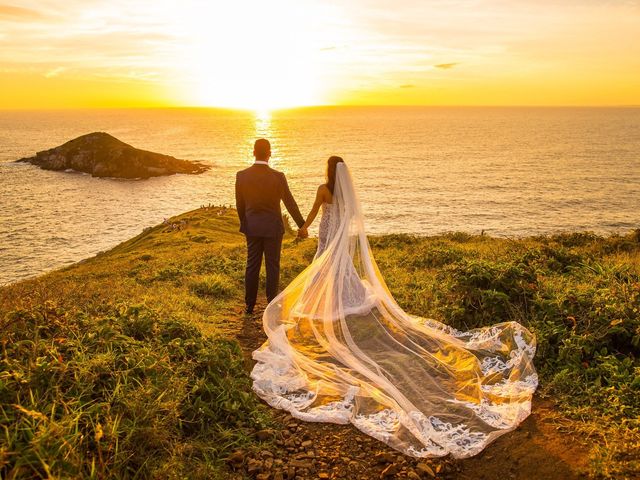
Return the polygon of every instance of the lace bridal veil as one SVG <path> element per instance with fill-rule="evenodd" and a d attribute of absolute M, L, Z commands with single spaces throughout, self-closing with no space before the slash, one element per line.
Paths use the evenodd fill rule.
<path fill-rule="evenodd" d="M 407 314 L 396 304 L 377 267 L 366 237 L 361 210 L 347 166 L 338 162 L 333 204 L 326 205 L 320 229 L 319 247 L 313 262 L 267 306 L 262 320 L 269 340 L 252 355 L 257 362 L 252 373 L 254 391 L 273 407 L 287 410 L 302 420 L 353 424 L 362 431 L 406 454 L 417 457 L 452 455 L 459 458 L 476 454 L 497 437 L 513 429 L 530 413 L 532 396 L 537 386 L 537 377 L 532 361 L 535 351 L 535 340 L 532 334 L 516 322 L 499 323 L 490 327 L 463 332 L 436 321 Z"/>

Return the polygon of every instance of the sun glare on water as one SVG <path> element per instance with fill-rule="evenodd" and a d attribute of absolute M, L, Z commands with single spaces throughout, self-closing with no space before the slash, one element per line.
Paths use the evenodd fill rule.
<path fill-rule="evenodd" d="M 192 102 L 202 106 L 211 106 L 252 109 L 261 113 L 274 109 L 318 104 L 322 102 L 318 83 L 317 58 L 323 46 L 332 42 L 332 38 L 322 38 L 322 33 L 318 27 L 322 12 L 320 7 L 302 1 L 281 0 L 272 2 L 253 2 L 247 1 L 204 4 L 200 2 L 195 9 L 182 9 L 177 14 L 176 24 L 181 26 L 180 35 L 184 36 L 183 51 L 179 53 L 184 64 L 184 73 L 189 79 L 190 91 L 185 94 Z"/>

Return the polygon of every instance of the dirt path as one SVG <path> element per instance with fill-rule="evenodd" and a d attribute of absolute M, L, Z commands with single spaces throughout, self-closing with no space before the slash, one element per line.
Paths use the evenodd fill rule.
<path fill-rule="evenodd" d="M 250 454 L 238 452 L 230 458 L 230 464 L 238 473 L 238 479 L 243 474 L 261 480 L 343 479 L 347 480 L 388 478 L 393 479 L 418 479 L 503 480 L 569 480 L 586 478 L 588 448 L 581 440 L 561 432 L 553 404 L 535 397 L 532 414 L 514 431 L 499 438 L 478 455 L 469 459 L 457 460 L 451 458 L 420 460 L 403 455 L 361 432 L 351 425 L 342 425 L 301 422 L 285 412 L 278 412 L 276 416 L 278 426 L 272 431 L 258 432 L 264 438 L 273 440 L 274 448 Z M 242 328 L 236 335 L 247 356 L 265 341 L 260 315 L 243 316 L 239 310 L 238 315 L 242 320 Z"/>

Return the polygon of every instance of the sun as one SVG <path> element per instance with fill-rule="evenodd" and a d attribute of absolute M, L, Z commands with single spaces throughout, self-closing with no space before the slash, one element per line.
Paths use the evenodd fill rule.
<path fill-rule="evenodd" d="M 316 27 L 319 13 L 307 3 L 288 0 L 269 2 L 225 2 L 224 6 L 213 4 L 183 13 L 182 19 L 184 40 L 180 54 L 189 86 L 188 98 L 197 105 L 249 109 L 261 111 L 308 105 L 317 105 L 323 101 L 320 88 L 317 56 L 328 39 L 322 39 Z"/>

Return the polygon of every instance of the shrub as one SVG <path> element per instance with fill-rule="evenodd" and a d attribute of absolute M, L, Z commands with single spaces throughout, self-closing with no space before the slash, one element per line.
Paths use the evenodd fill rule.
<path fill-rule="evenodd" d="M 210 243 L 210 241 L 206 235 L 195 235 L 191 237 L 190 236 L 189 240 L 198 243 Z"/>
<path fill-rule="evenodd" d="M 415 244 L 419 242 L 419 237 L 414 235 L 406 234 L 389 234 L 382 236 L 370 237 L 369 240 L 371 246 L 375 248 L 400 247 L 411 245 Z"/>
<path fill-rule="evenodd" d="M 168 266 L 161 269 L 157 271 L 155 275 L 152 279 L 152 281 L 175 281 L 179 279 L 187 273 L 181 268 L 177 266 Z"/>
<path fill-rule="evenodd" d="M 448 303 L 444 309 L 444 314 L 456 328 L 468 329 L 491 324 L 501 321 L 506 321 L 514 318 L 513 312 L 516 307 L 527 311 L 527 303 L 531 301 L 538 287 L 536 272 L 532 266 L 518 261 L 514 262 L 492 262 L 484 260 L 466 260 L 442 270 L 441 277 L 442 284 L 450 283 L 451 295 Z"/>
<path fill-rule="evenodd" d="M 410 258 L 410 263 L 417 268 L 436 268 L 455 263 L 463 259 L 465 253 L 458 248 L 445 245 L 434 244 L 434 245 L 417 249 Z"/>
<path fill-rule="evenodd" d="M 575 408 L 586 405 L 616 418 L 632 418 L 640 416 L 640 276 L 627 264 L 609 259 L 595 261 L 592 248 L 596 242 L 599 249 L 620 240 L 614 237 L 603 239 L 587 234 L 573 234 L 554 238 L 563 244 L 538 244 L 526 249 L 511 249 L 501 252 L 497 259 L 489 259 L 483 254 L 469 260 L 463 256 L 438 271 L 433 289 L 439 315 L 454 327 L 464 330 L 515 319 L 536 333 L 538 347 L 535 361 L 545 389 Z M 438 258 L 415 252 L 411 257 L 414 263 Z M 424 252 L 436 252 L 440 248 L 437 243 Z M 406 304 L 412 301 L 401 294 L 397 296 Z M 412 283 L 406 283 L 401 291 L 411 290 Z M 419 299 L 412 304 L 421 304 Z"/>
<path fill-rule="evenodd" d="M 211 274 L 190 283 L 189 288 L 192 292 L 198 296 L 202 297 L 221 298 L 221 299 L 233 296 L 237 288 L 229 278 L 221 274 Z"/>
<path fill-rule="evenodd" d="M 563 233 L 554 235 L 549 238 L 552 242 L 559 244 L 564 247 L 583 247 L 595 243 L 603 238 L 592 232 L 584 231 L 586 232 L 579 232 Z"/>

